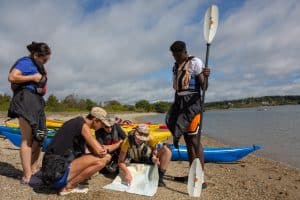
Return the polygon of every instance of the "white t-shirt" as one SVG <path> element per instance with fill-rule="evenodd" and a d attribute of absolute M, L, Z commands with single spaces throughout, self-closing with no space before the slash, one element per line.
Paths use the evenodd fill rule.
<path fill-rule="evenodd" d="M 204 65 L 201 59 L 200 59 L 196 57 L 192 58 L 192 59 L 189 66 L 188 67 L 189 72 L 192 76 L 196 76 L 200 74 L 202 71 L 204 67 Z"/>

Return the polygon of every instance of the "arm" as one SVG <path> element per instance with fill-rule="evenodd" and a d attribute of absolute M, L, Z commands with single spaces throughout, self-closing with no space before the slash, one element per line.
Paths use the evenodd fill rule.
<path fill-rule="evenodd" d="M 102 158 L 103 157 L 107 154 L 107 152 L 105 148 L 101 145 L 98 142 L 91 134 L 90 132 L 90 128 L 85 124 L 84 123 L 81 133 L 82 135 L 86 141 L 88 145 L 89 146 L 91 151 L 98 156 Z"/>
<path fill-rule="evenodd" d="M 12 83 L 21 83 L 33 81 L 33 82 L 37 82 L 37 83 L 41 80 L 42 76 L 42 75 L 38 73 L 31 75 L 24 76 L 20 70 L 14 68 L 9 74 L 8 77 L 8 81 Z"/>
<path fill-rule="evenodd" d="M 104 145 L 104 147 L 109 151 L 107 152 L 112 152 L 119 148 L 121 145 L 123 141 L 124 140 L 120 140 L 116 143 L 111 145 Z"/>
<path fill-rule="evenodd" d="M 124 178 L 128 185 L 129 184 L 130 184 L 132 180 L 132 177 L 130 172 L 127 167 L 125 163 L 125 159 L 126 159 L 127 152 L 125 152 L 121 151 L 119 155 L 118 164 L 119 168 L 124 175 Z"/>
<path fill-rule="evenodd" d="M 202 90 L 207 90 L 208 86 L 208 83 L 207 78 L 209 77 L 210 73 L 210 68 L 204 68 L 202 72 L 198 75 L 199 83 L 200 81 L 200 86 Z"/>

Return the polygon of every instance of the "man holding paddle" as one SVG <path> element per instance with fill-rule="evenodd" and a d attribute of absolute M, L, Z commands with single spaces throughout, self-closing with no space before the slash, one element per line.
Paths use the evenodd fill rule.
<path fill-rule="evenodd" d="M 206 80 L 210 73 L 210 69 L 204 67 L 203 63 L 198 57 L 191 56 L 187 53 L 186 44 L 182 41 L 176 41 L 170 46 L 170 50 L 175 60 L 175 63 L 173 67 L 173 87 L 175 91 L 175 98 L 174 102 L 166 116 L 166 123 L 173 136 L 173 142 L 175 147 L 178 148 L 179 139 L 183 135 L 185 140 L 188 152 L 190 166 L 197 155 L 199 150 L 199 153 L 202 169 L 204 169 L 204 160 L 202 144 L 199 142 L 198 146 L 197 136 L 199 129 L 201 114 L 201 90 L 206 90 L 208 85 Z M 202 187 L 206 187 L 205 182 Z M 201 134 L 200 130 L 199 134 Z"/>

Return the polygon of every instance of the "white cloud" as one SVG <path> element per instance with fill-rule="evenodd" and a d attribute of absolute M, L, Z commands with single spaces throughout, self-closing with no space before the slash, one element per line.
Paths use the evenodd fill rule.
<path fill-rule="evenodd" d="M 186 40 L 190 53 L 204 58 L 205 48 L 202 30 L 203 19 L 195 20 L 196 16 L 204 16 L 204 13 L 198 13 L 199 9 L 204 10 L 203 5 L 207 6 L 208 2 L 168 0 L 164 1 L 148 1 L 130 0 L 113 3 L 106 1 L 107 5 L 93 10 L 93 13 L 83 8 L 83 4 L 91 1 L 32 1 L 28 0 L 23 2 L 9 1 L 0 1 L 0 70 L 1 74 L 0 83 L 0 93 L 10 93 L 7 78 L 9 68 L 17 58 L 28 54 L 25 46 L 32 41 L 45 41 L 51 46 L 53 54 L 51 60 L 46 65 L 49 75 L 49 93 L 62 98 L 69 94 L 75 94 L 81 97 L 90 98 L 98 102 L 113 99 L 126 103 L 132 103 L 141 99 L 147 99 L 151 101 L 159 99 L 172 101 L 171 68 L 173 61 L 168 49 L 170 44 L 177 39 Z M 212 66 L 212 74 L 210 78 L 210 87 L 207 93 L 207 101 L 211 101 L 244 97 L 265 95 L 267 90 L 270 95 L 300 94 L 299 82 L 287 81 L 285 87 L 267 85 L 265 81 L 270 79 L 283 81 L 292 74 L 299 73 L 299 51 L 300 43 L 298 39 L 300 31 L 297 21 L 300 17 L 300 7 L 298 1 L 246 1 L 242 7 L 233 9 L 224 18 L 220 9 L 220 19 L 218 31 L 211 47 L 210 65 Z M 164 76 L 154 76 L 161 71 L 169 72 Z"/>

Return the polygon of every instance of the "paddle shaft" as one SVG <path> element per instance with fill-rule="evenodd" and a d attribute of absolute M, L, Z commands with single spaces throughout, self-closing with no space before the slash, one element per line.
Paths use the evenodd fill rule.
<path fill-rule="evenodd" d="M 200 106 L 201 106 L 200 113 L 200 121 L 199 128 L 197 136 L 197 158 L 201 159 L 200 158 L 200 138 L 202 129 L 203 117 L 204 106 L 205 96 L 206 88 L 208 85 L 208 77 L 204 76 L 204 84 L 203 93 L 202 91 Z M 205 66 L 206 69 L 208 66 L 209 55 L 210 45 L 211 44 L 207 43 L 206 48 Z"/>

